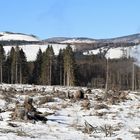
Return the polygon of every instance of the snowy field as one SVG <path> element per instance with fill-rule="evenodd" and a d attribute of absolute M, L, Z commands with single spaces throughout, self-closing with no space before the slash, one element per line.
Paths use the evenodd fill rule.
<path fill-rule="evenodd" d="M 0 140 L 49 140 L 95 140 L 93 139 L 102 140 L 140 140 L 140 92 L 132 92 L 128 91 L 122 92 L 127 95 L 125 99 L 119 101 L 112 104 L 108 101 L 101 100 L 104 95 L 104 91 L 101 89 L 93 89 L 89 90 L 85 87 L 71 87 L 49 86 L 21 85 L 13 85 L 1 84 L 0 89 Z M 14 110 L 16 101 L 23 103 L 26 96 L 32 97 L 34 107 L 39 111 L 46 115 L 47 120 L 46 122 L 40 121 L 26 120 L 28 121 L 20 120 L 15 120 L 11 119 L 11 114 Z M 77 92 L 78 90 L 82 90 L 85 94 L 86 98 L 82 99 L 78 99 L 74 98 L 70 99 L 67 96 L 68 93 L 73 94 Z M 88 106 L 85 105 L 88 101 Z M 46 98 L 48 100 L 42 100 Z"/>
<path fill-rule="evenodd" d="M 59 50 L 62 49 L 66 48 L 67 45 L 63 44 L 65 45 L 57 44 L 47 44 L 43 45 L 20 45 L 19 48 L 22 48 L 26 56 L 28 62 L 29 61 L 35 61 L 36 59 L 37 54 L 40 48 L 42 51 L 43 52 L 45 52 L 48 47 L 48 45 L 52 45 L 52 46 L 54 50 L 55 55 L 58 55 L 59 54 Z M 5 53 L 8 54 L 8 51 L 9 53 L 12 47 L 16 48 L 16 46 L 4 46 Z"/>

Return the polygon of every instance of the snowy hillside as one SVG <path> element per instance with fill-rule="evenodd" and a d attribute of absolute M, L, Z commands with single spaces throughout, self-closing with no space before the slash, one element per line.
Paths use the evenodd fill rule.
<path fill-rule="evenodd" d="M 40 48 L 42 51 L 43 52 L 44 52 L 48 46 L 49 44 L 42 45 L 30 44 L 32 45 L 19 45 L 19 48 L 22 48 L 26 55 L 27 59 L 27 61 L 34 61 L 36 58 L 37 54 Z M 52 45 L 52 46 L 54 50 L 55 55 L 58 55 L 60 49 L 62 49 L 66 48 L 67 45 L 65 44 L 51 44 L 50 45 Z M 6 54 L 10 51 L 12 47 L 17 47 L 15 46 L 4 46 L 4 51 L 5 49 Z"/>
<path fill-rule="evenodd" d="M 79 43 L 95 43 L 97 41 L 93 39 L 83 38 L 72 38 L 74 39 L 70 39 L 63 41 L 59 42 L 62 43 L 68 43 L 72 44 Z"/>
<path fill-rule="evenodd" d="M 128 58 L 130 56 L 136 58 L 138 60 L 140 60 L 140 45 L 136 45 L 136 46 L 127 47 L 123 47 L 111 48 L 109 49 L 106 55 L 106 57 L 112 59 L 116 58 L 120 58 L 124 56 L 123 55 L 127 57 Z M 103 47 L 103 48 L 93 50 L 87 51 L 89 52 L 85 51 L 84 54 L 86 55 L 90 55 L 95 54 L 95 55 L 99 53 L 100 53 L 101 49 L 103 53 L 104 49 L 105 50 L 107 49 Z"/>
<path fill-rule="evenodd" d="M 0 43 L 3 44 L 6 53 L 8 53 L 10 51 L 11 47 L 16 47 L 18 43 L 18 45 L 21 49 L 22 48 L 26 55 L 28 61 L 32 61 L 35 60 L 39 48 L 43 51 L 45 51 L 48 46 L 48 45 L 52 45 L 53 49 L 54 49 L 55 55 L 57 55 L 60 49 L 66 48 L 67 44 L 70 44 L 74 51 L 78 51 L 82 52 L 87 55 L 96 54 L 97 54 L 101 51 L 107 50 L 109 47 L 109 49 L 106 56 L 112 59 L 113 58 L 119 58 L 123 56 L 121 55 L 125 55 L 126 57 L 133 56 L 139 59 L 139 56 L 137 54 L 138 54 L 140 54 L 140 45 L 138 45 L 140 41 L 140 34 L 136 34 L 122 37 L 109 39 L 96 39 L 80 37 L 81 38 L 75 38 L 57 37 L 51 38 L 44 40 L 39 40 L 36 36 L 19 33 L 4 32 L 0 32 Z M 137 50 L 137 53 L 135 53 Z"/>
<path fill-rule="evenodd" d="M 29 35 L 18 33 L 4 32 L 0 32 L 0 40 L 4 40 L 8 41 L 13 40 L 19 40 L 23 41 L 21 40 L 28 41 L 38 41 L 40 40 L 36 37 L 31 35 Z"/>
<path fill-rule="evenodd" d="M 127 42 L 131 43 L 129 42 L 134 43 L 139 43 L 140 41 L 140 33 L 136 34 L 135 34 L 119 37 L 113 38 L 101 39 L 97 39 L 82 37 L 75 37 L 71 38 L 63 37 L 55 37 L 47 39 L 45 40 L 48 42 L 63 43 L 92 43 L 96 42 L 101 43 L 107 43 L 111 42 L 114 43 L 118 43 L 122 42 L 121 43 Z"/>

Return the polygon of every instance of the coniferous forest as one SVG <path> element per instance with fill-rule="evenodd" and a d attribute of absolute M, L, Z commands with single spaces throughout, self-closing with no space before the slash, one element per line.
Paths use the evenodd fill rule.
<path fill-rule="evenodd" d="M 31 62 L 27 62 L 26 56 L 23 50 L 17 46 L 12 48 L 6 55 L 2 45 L 0 45 L 0 83 L 18 84 L 30 84 L 45 85 L 80 86 L 85 86 L 97 88 L 103 88 L 107 85 L 108 89 L 116 88 L 126 90 L 130 89 L 131 90 L 140 89 L 140 67 L 134 64 L 135 59 L 123 56 L 119 59 L 106 59 L 104 55 L 100 54 L 94 55 L 84 55 L 80 52 L 73 52 L 73 51 L 69 44 L 65 49 L 59 51 L 59 54 L 56 56 L 53 49 L 51 45 L 48 45 L 48 48 L 43 53 L 40 48 L 35 61 Z"/>

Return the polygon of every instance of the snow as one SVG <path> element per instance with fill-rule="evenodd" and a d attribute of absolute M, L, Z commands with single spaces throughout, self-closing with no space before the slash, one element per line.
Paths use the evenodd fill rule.
<path fill-rule="evenodd" d="M 0 37 L 0 40 L 6 40 L 8 41 L 13 40 L 19 40 L 32 41 L 39 41 L 39 39 L 30 35 L 19 34 L 17 33 L 12 33 L 0 32 L 0 35 L 3 35 L 1 36 Z"/>
<path fill-rule="evenodd" d="M 59 99 L 42 105 L 35 105 L 39 111 L 44 112 L 54 112 L 54 114 L 47 116 L 48 120 L 46 124 L 38 121 L 35 124 L 31 122 L 26 122 L 16 121 L 10 120 L 10 115 L 11 111 L 7 109 L 7 111 L 0 113 L 4 121 L 0 121 L 0 139 L 5 140 L 25 140 L 23 139 L 32 140 L 30 139 L 39 140 L 71 140 L 75 139 L 82 140 L 86 139 L 91 140 L 95 139 L 100 140 L 117 140 L 117 138 L 121 138 L 123 140 L 135 140 L 140 138 L 140 96 L 140 92 L 129 92 L 129 98 L 124 102 L 119 103 L 115 105 L 108 105 L 109 109 L 94 110 L 94 105 L 98 103 L 95 99 L 95 95 L 102 95 L 104 91 L 101 89 L 92 89 L 92 94 L 89 94 L 91 106 L 89 110 L 82 109 L 81 104 L 83 100 L 73 102 L 69 99 L 63 99 L 56 97 L 54 97 Z M 17 99 L 24 100 L 25 96 L 32 95 L 33 99 L 34 99 L 40 96 L 51 95 L 54 91 L 73 92 L 82 88 L 84 91 L 88 88 L 84 87 L 73 87 L 49 86 L 23 85 L 19 85 L 1 84 L 0 88 L 6 91 L 13 89 L 19 91 L 19 92 L 15 93 Z M 90 134 L 84 132 L 85 124 L 84 125 L 85 120 L 93 126 L 97 128 L 97 133 L 96 131 Z M 113 132 L 111 136 L 105 136 L 105 132 L 100 128 L 106 126 L 104 125 L 109 125 L 113 128 Z M 0 106 L 2 109 L 5 101 L 3 97 L 2 99 L 3 94 L 1 93 L 0 100 Z M 15 123 L 19 127 L 12 127 L 8 125 L 9 122 Z M 96 112 L 105 113 L 105 115 L 101 116 L 96 115 Z M 9 105 L 14 103 L 7 104 L 7 108 L 9 108 Z M 20 91 L 25 91 L 21 93 Z M 10 97 L 11 92 L 9 92 Z"/>
<path fill-rule="evenodd" d="M 62 49 L 66 48 L 68 42 L 69 43 L 73 44 L 71 46 L 75 51 L 75 47 L 74 43 L 92 43 L 96 42 L 95 40 L 81 39 L 83 40 L 79 39 L 73 38 L 75 39 L 71 39 L 60 42 L 60 44 L 55 44 L 51 43 L 42 45 L 33 44 L 29 45 L 19 45 L 20 48 L 22 48 L 26 55 L 27 59 L 27 61 L 34 61 L 36 58 L 37 53 L 39 49 L 39 48 L 43 51 L 45 51 L 48 46 L 48 45 L 52 45 L 52 46 L 54 50 L 55 55 L 58 55 L 60 49 Z M 124 54 L 127 57 L 132 56 L 137 59 L 137 63 L 140 64 L 140 45 L 136 46 L 130 47 L 124 47 L 110 48 L 107 53 L 106 57 L 111 58 L 109 59 L 117 58 L 121 58 Z M 0 40 L 17 40 L 34 41 L 39 41 L 39 39 L 33 36 L 24 34 L 14 33 L 0 32 Z M 100 51 L 100 49 L 96 49 L 94 50 L 90 50 L 87 52 L 82 53 L 85 55 L 98 54 Z M 11 50 L 11 47 L 16 47 L 14 46 L 4 46 L 4 47 L 6 54 Z M 102 51 L 107 48 L 101 47 Z"/>
<path fill-rule="evenodd" d="M 43 52 L 47 49 L 48 45 L 52 45 L 52 46 L 54 50 L 55 55 L 58 55 L 59 54 L 59 50 L 62 49 L 66 48 L 67 45 L 66 44 L 60 45 L 62 44 L 48 44 L 44 45 L 19 45 L 19 48 L 22 48 L 26 55 L 27 59 L 27 61 L 34 61 L 36 58 L 37 54 L 39 50 L 39 47 Z M 11 49 L 13 47 L 15 48 L 16 46 L 4 46 L 4 49 L 6 53 L 7 54 Z"/>
<path fill-rule="evenodd" d="M 115 48 L 110 48 L 107 53 L 106 56 L 107 57 L 111 59 L 116 58 L 121 58 L 123 54 L 122 47 L 119 47 Z M 84 52 L 85 55 L 89 54 L 88 55 L 94 54 L 95 55 L 99 53 L 100 53 L 100 49 L 95 49 L 97 50 L 91 50 L 87 52 Z M 129 52 L 128 48 L 123 48 L 125 49 L 127 54 L 126 54 L 128 58 L 128 52 Z M 102 52 L 104 49 L 103 47 Z"/>
<path fill-rule="evenodd" d="M 27 59 L 27 61 L 34 61 L 36 58 L 39 48 L 44 52 L 47 49 L 48 45 L 52 45 L 52 46 L 54 50 L 55 55 L 58 55 L 59 54 L 59 50 L 62 49 L 66 48 L 67 46 L 67 44 L 47 44 L 43 45 L 19 45 L 19 48 L 22 48 L 26 55 Z M 108 54 L 107 52 L 107 56 L 111 59 L 115 58 L 119 58 L 122 57 L 123 53 L 122 48 L 120 47 L 116 48 L 113 48 L 109 49 Z M 137 50 L 135 46 L 134 48 L 124 48 L 127 58 L 130 54 L 131 55 L 135 57 L 137 55 L 133 52 L 137 52 L 134 50 Z M 89 53 L 85 52 L 82 54 L 86 55 L 97 54 L 101 51 L 98 49 L 89 51 L 87 52 Z M 6 53 L 7 54 L 11 49 L 13 47 L 15 48 L 16 46 L 4 46 L 4 49 Z M 74 49 L 72 50 L 75 50 L 75 46 L 73 45 L 70 46 Z M 139 58 L 139 57 L 140 56 L 136 57 Z M 140 48 L 140 47 L 136 47 L 139 48 Z"/>
<path fill-rule="evenodd" d="M 140 54 L 139 56 L 140 52 L 140 45 L 136 45 L 138 46 L 128 47 L 124 47 L 110 48 L 107 53 L 106 56 L 107 58 L 114 59 L 114 58 L 118 59 L 124 56 L 122 55 L 124 55 L 128 58 L 130 56 L 136 58 L 140 64 Z M 95 55 L 99 53 L 100 53 L 100 49 L 94 49 L 96 50 L 91 50 L 87 52 L 82 53 L 85 55 L 89 55 L 93 54 Z M 105 49 L 107 48 L 102 48 L 102 52 L 104 49 L 107 50 Z"/>
<path fill-rule="evenodd" d="M 59 43 L 73 43 L 71 44 L 76 43 L 95 43 L 97 41 L 93 40 L 90 40 L 86 39 L 82 40 L 76 39 L 68 39 L 70 40 L 66 40 Z"/>

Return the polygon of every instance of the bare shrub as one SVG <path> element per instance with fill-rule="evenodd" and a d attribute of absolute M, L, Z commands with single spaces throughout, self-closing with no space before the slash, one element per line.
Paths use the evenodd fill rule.
<path fill-rule="evenodd" d="M 106 125 L 105 123 L 105 125 L 100 127 L 102 132 L 104 132 L 106 137 L 110 136 L 111 137 L 113 133 L 113 127 L 110 125 Z"/>

